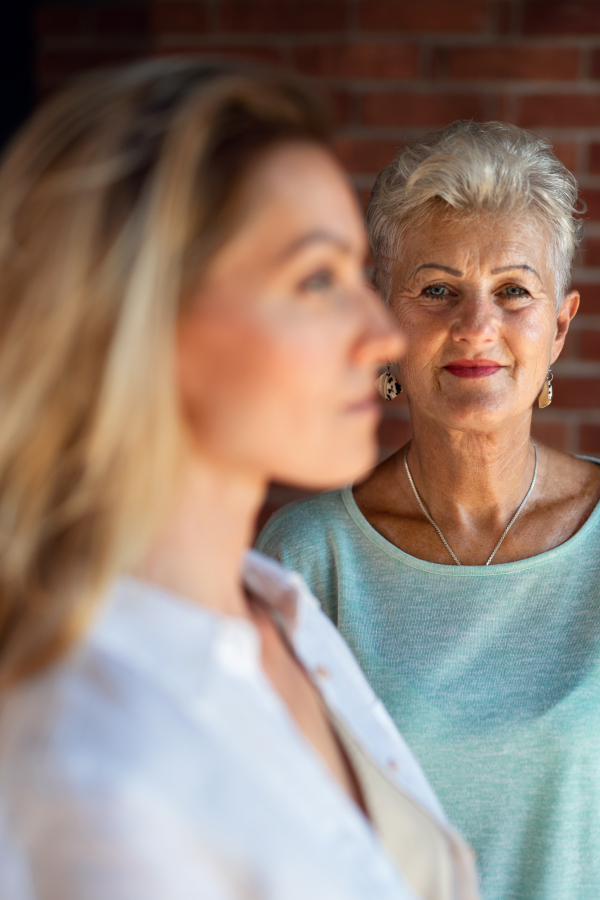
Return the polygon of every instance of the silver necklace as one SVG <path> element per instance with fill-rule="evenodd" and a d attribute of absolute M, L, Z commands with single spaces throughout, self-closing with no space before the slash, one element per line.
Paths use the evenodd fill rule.
<path fill-rule="evenodd" d="M 413 480 L 409 467 L 407 457 L 409 446 L 406 449 L 404 456 L 404 464 L 408 478 L 416 499 L 423 513 L 431 525 L 433 526 L 441 540 L 457 565 L 461 566 L 460 562 L 446 540 L 442 532 L 429 513 L 420 497 Z M 533 477 L 529 488 L 526 494 L 514 515 L 507 526 L 487 561 L 484 565 L 488 566 L 491 562 L 502 544 L 506 536 L 522 510 L 533 490 L 536 481 L 538 466 L 538 453 L 536 444 L 532 441 L 535 454 L 535 461 Z"/>

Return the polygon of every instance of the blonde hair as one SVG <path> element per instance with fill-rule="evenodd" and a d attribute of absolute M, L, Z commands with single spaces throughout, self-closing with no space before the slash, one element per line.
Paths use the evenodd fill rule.
<path fill-rule="evenodd" d="M 481 214 L 531 216 L 547 229 L 550 236 L 550 250 L 557 273 L 557 306 L 561 302 L 569 288 L 572 262 L 583 235 L 583 226 L 580 217 L 586 206 L 582 203 L 578 206 L 578 187 L 575 178 L 557 159 L 549 142 L 540 136 L 509 124 L 498 122 L 477 123 L 461 120 L 404 146 L 376 180 L 368 205 L 367 224 L 375 264 L 374 281 L 383 298 L 389 303 L 392 279 L 391 263 L 401 252 L 402 239 L 408 226 L 425 222 L 433 210 L 476 216 Z"/>
<path fill-rule="evenodd" d="M 92 75 L 42 107 L 13 145 L 0 171 L 0 686 L 40 670 L 67 650 L 83 630 L 100 595 L 115 574 L 138 559 L 163 508 L 182 437 L 175 380 L 174 341 L 178 314 L 207 261 L 233 228 L 232 211 L 241 181 L 256 154 L 280 139 L 326 141 L 326 123 L 320 103 L 296 80 L 216 63 L 183 60 L 148 62 L 117 71 Z"/>

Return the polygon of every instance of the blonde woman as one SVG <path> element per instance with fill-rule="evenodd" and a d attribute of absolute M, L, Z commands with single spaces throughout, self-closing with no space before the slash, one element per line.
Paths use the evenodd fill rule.
<path fill-rule="evenodd" d="M 376 367 L 399 352 L 399 340 L 363 277 L 365 238 L 354 198 L 327 147 L 322 116 L 313 98 L 294 82 L 189 62 L 158 62 L 86 80 L 42 109 L 14 145 L 0 175 L 0 678 L 0 895 L 8 900 L 187 900 L 231 898 L 401 900 L 476 896 L 470 856 L 448 824 L 424 776 L 341 640 L 299 578 L 246 550 L 269 478 L 320 488 L 354 477 L 373 460 L 377 407 L 372 393 Z"/>

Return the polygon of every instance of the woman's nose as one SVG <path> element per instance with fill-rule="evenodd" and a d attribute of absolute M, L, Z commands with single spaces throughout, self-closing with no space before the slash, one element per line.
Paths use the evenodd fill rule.
<path fill-rule="evenodd" d="M 469 298 L 464 298 L 456 307 L 455 317 L 451 328 L 452 338 L 456 341 L 476 345 L 496 342 L 498 335 L 498 312 L 496 306 L 490 298 L 479 295 Z"/>
<path fill-rule="evenodd" d="M 378 365 L 392 361 L 396 361 L 405 352 L 406 340 L 403 334 L 396 325 L 380 297 L 370 288 L 365 289 L 363 305 L 364 316 L 363 339 L 360 343 L 360 354 L 367 363 L 374 365 Z"/>

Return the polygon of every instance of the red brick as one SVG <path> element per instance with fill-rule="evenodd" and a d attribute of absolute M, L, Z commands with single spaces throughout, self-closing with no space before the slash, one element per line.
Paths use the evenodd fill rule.
<path fill-rule="evenodd" d="M 351 99 L 348 92 L 341 90 L 326 89 L 321 92 L 328 104 L 329 108 L 334 124 L 339 127 L 347 124 L 350 120 L 351 108 Z"/>
<path fill-rule="evenodd" d="M 511 0 L 496 0 L 495 9 L 495 14 L 494 31 L 498 34 L 505 35 L 511 33 L 512 15 L 513 6 Z"/>
<path fill-rule="evenodd" d="M 73 6 L 52 5 L 48 6 L 38 7 L 35 12 L 35 30 L 38 35 L 72 35 L 80 32 L 82 25 L 81 9 Z"/>
<path fill-rule="evenodd" d="M 585 215 L 586 220 L 600 221 L 600 190 L 585 189 L 580 193 L 587 206 L 587 211 Z"/>
<path fill-rule="evenodd" d="M 181 55 L 188 56 L 192 55 L 196 58 L 228 57 L 227 59 L 238 59 L 242 61 L 249 61 L 271 65 L 281 65 L 283 61 L 282 53 L 279 49 L 271 47 L 255 46 L 242 46 L 218 45 L 202 48 L 186 44 L 182 39 L 181 43 L 173 44 L 163 47 L 158 47 L 152 55 L 159 57 L 176 56 Z"/>
<path fill-rule="evenodd" d="M 550 35 L 580 34 L 588 36 L 600 32 L 600 3 L 594 0 L 551 0 L 526 0 L 523 4 L 523 30 L 526 35 Z"/>
<path fill-rule="evenodd" d="M 367 125 L 394 126 L 443 126 L 456 119 L 473 118 L 480 120 L 486 120 L 485 98 L 481 95 L 444 94 L 432 93 L 407 93 L 376 92 L 364 95 L 362 103 L 362 113 L 364 121 Z"/>
<path fill-rule="evenodd" d="M 116 36 L 134 36 L 148 34 L 150 27 L 150 7 L 145 5 L 127 6 L 110 5 L 98 7 L 95 11 L 95 29 L 98 34 Z"/>
<path fill-rule="evenodd" d="M 579 60 L 579 50 L 574 48 L 530 47 L 519 45 L 510 46 L 456 47 L 448 48 L 445 52 L 446 76 L 452 79 L 533 79 L 537 80 L 566 79 L 574 79 L 578 76 Z"/>
<path fill-rule="evenodd" d="M 366 30 L 430 32 L 483 32 L 486 27 L 486 0 L 421 0 L 361 0 L 359 12 L 361 27 Z"/>
<path fill-rule="evenodd" d="M 160 34 L 196 34 L 205 32 L 207 28 L 207 22 L 206 9 L 204 3 L 198 2 L 160 2 L 153 4 L 151 12 L 151 26 L 153 31 Z"/>
<path fill-rule="evenodd" d="M 590 73 L 593 78 L 600 78 L 600 52 L 597 50 L 593 50 L 592 55 L 591 66 Z"/>
<path fill-rule="evenodd" d="M 402 446 L 410 439 L 412 432 L 410 421 L 388 418 L 384 418 L 380 424 L 378 432 L 378 438 L 380 446 L 390 448 L 397 448 Z"/>
<path fill-rule="evenodd" d="M 221 11 L 221 26 L 224 30 L 244 33 L 273 32 L 291 33 L 317 31 L 333 32 L 344 30 L 346 13 L 344 0 L 223 0 Z"/>
<path fill-rule="evenodd" d="M 588 424 L 584 424 L 580 426 L 579 447 L 579 451 L 584 454 L 588 454 L 594 456 L 600 456 L 600 425 Z"/>
<path fill-rule="evenodd" d="M 335 141 L 334 149 L 343 166 L 351 173 L 372 173 L 377 174 L 392 161 L 401 146 L 399 141 L 391 140 L 341 138 Z"/>
<path fill-rule="evenodd" d="M 600 360 L 600 331 L 592 330 L 580 332 L 580 358 L 586 360 Z"/>
<path fill-rule="evenodd" d="M 566 337 L 564 346 L 560 354 L 561 363 L 567 360 L 579 359 L 579 340 L 580 334 L 572 329 Z"/>
<path fill-rule="evenodd" d="M 273 514 L 280 508 L 282 504 L 267 501 L 260 510 L 256 519 L 254 537 L 253 544 L 263 528 Z"/>
<path fill-rule="evenodd" d="M 127 63 L 139 58 L 140 54 L 126 50 L 89 49 L 84 51 L 67 50 L 55 51 L 43 51 L 38 54 L 37 65 L 38 76 L 43 80 L 63 81 L 83 72 L 96 68 L 102 68 Z"/>
<path fill-rule="evenodd" d="M 592 143 L 590 146 L 590 172 L 594 174 L 600 174 L 600 143 Z"/>
<path fill-rule="evenodd" d="M 600 314 L 600 285 L 588 284 L 573 284 L 574 289 L 579 290 L 581 297 L 581 302 L 579 310 L 579 314 L 597 315 Z"/>
<path fill-rule="evenodd" d="M 582 246 L 582 252 L 581 256 L 583 266 L 588 267 L 600 267 L 600 238 L 590 238 L 585 239 Z"/>
<path fill-rule="evenodd" d="M 532 435 L 536 440 L 562 450 L 566 449 L 566 439 L 567 441 L 566 427 L 564 424 L 555 422 L 545 422 L 535 419 L 532 423 Z"/>
<path fill-rule="evenodd" d="M 540 95 L 526 96 L 521 98 L 518 105 L 518 124 L 524 127 L 596 127 L 600 125 L 600 95 L 567 95 Z"/>
<path fill-rule="evenodd" d="M 563 165 L 572 172 L 576 171 L 578 164 L 578 146 L 576 143 L 567 141 L 555 141 L 553 144 L 553 151 Z"/>
<path fill-rule="evenodd" d="M 296 48 L 294 55 L 294 64 L 301 71 L 308 74 L 324 77 L 374 78 L 412 78 L 418 76 L 418 48 L 413 46 L 365 44 L 337 44 Z"/>
<path fill-rule="evenodd" d="M 567 378 L 555 377 L 553 383 L 553 407 L 576 409 L 597 408 L 600 404 L 600 379 L 590 378 Z"/>

